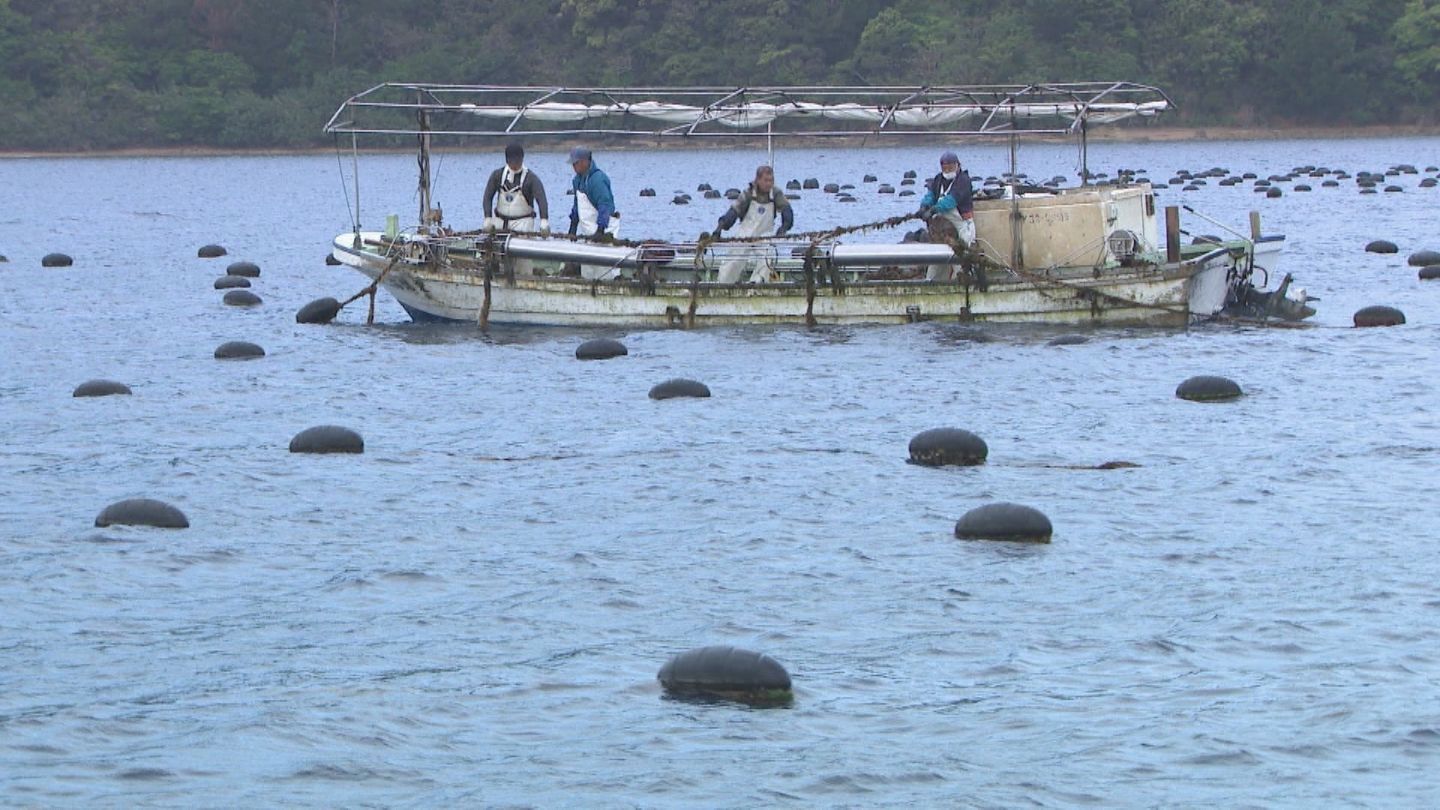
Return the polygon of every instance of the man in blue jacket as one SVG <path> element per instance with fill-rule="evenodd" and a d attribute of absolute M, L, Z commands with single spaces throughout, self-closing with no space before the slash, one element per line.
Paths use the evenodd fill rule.
<path fill-rule="evenodd" d="M 973 217 L 973 188 L 970 176 L 961 168 L 957 154 L 947 151 L 940 156 L 941 172 L 927 182 L 927 191 L 922 200 L 919 212 L 933 227 L 945 223 L 953 226 L 957 237 L 962 244 L 969 248 L 975 241 L 975 227 Z M 931 265 L 927 274 L 927 280 L 950 280 L 953 273 L 951 265 Z"/>
<path fill-rule="evenodd" d="M 591 150 L 584 147 L 575 147 L 570 154 L 570 161 L 573 169 L 572 188 L 575 192 L 570 217 L 569 234 L 601 240 L 618 235 L 619 216 L 615 209 L 614 197 L 608 176 L 594 165 Z"/>

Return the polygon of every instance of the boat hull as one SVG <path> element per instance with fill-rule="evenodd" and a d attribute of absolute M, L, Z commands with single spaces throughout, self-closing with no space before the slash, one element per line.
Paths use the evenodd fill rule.
<path fill-rule="evenodd" d="M 336 237 L 333 252 L 339 261 L 380 282 L 416 320 L 504 323 L 565 326 L 664 327 L 759 324 L 898 324 L 929 320 L 973 322 L 1178 326 L 1217 314 L 1224 305 L 1236 259 L 1224 251 L 1163 267 L 1118 268 L 1099 277 L 1077 277 L 1052 281 L 1011 277 L 984 285 L 916 280 L 869 280 L 838 285 L 815 284 L 812 298 L 803 283 L 741 284 L 662 282 L 649 284 L 631 279 L 599 280 L 553 276 L 492 276 L 487 312 L 484 275 L 471 263 L 446 256 L 393 259 L 370 247 L 377 235 L 363 234 L 358 249 L 351 233 Z"/>

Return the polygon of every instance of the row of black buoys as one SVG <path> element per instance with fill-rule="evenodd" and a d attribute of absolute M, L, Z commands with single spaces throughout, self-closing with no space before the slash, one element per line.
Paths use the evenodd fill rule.
<path fill-rule="evenodd" d="M 289 445 L 289 452 L 294 453 L 326 454 L 339 453 L 359 454 L 364 452 L 364 442 L 359 433 L 348 428 L 332 425 L 319 425 L 302 431 L 294 436 Z"/>
<path fill-rule="evenodd" d="M 768 655 L 725 645 L 715 645 L 689 650 L 671 657 L 659 670 L 657 678 L 667 693 L 681 697 L 719 698 L 759 706 L 788 704 L 793 700 L 792 681 L 784 666 Z"/>
<path fill-rule="evenodd" d="M 94 525 L 101 528 L 116 525 L 145 526 L 157 528 L 180 529 L 189 527 L 188 518 L 177 508 L 162 501 L 146 498 L 137 498 L 115 502 L 104 508 L 95 519 Z"/>
<path fill-rule="evenodd" d="M 61 253 L 50 253 L 42 257 L 41 262 L 42 267 L 67 267 L 73 265 L 73 258 L 67 254 Z"/>
<path fill-rule="evenodd" d="M 266 356 L 264 349 L 257 344 L 245 341 L 232 341 L 221 344 L 214 352 L 214 358 L 226 360 L 233 359 L 254 359 Z"/>
<path fill-rule="evenodd" d="M 1432 250 L 1422 250 L 1412 254 L 1408 257 L 1407 262 L 1410 266 L 1418 267 L 1422 267 L 1440 264 L 1440 253 Z"/>
<path fill-rule="evenodd" d="M 248 261 L 236 261 L 227 266 L 226 273 L 228 275 L 250 278 L 255 278 L 260 276 L 260 268 L 256 263 Z"/>
<path fill-rule="evenodd" d="M 84 397 L 95 397 L 117 395 L 130 395 L 133 391 L 126 385 L 116 381 L 104 379 L 95 379 L 84 382 L 74 389 L 72 396 L 77 398 Z"/>
<path fill-rule="evenodd" d="M 916 434 L 908 445 L 910 463 L 925 466 L 971 466 L 984 464 L 988 456 L 988 447 L 984 440 L 972 432 L 955 428 L 936 428 Z"/>
<path fill-rule="evenodd" d="M 1177 398 L 1199 402 L 1213 402 L 1229 401 L 1242 397 L 1243 391 L 1237 383 L 1225 377 L 1212 375 L 1198 375 L 1185 380 L 1177 388 L 1175 394 Z"/>
<path fill-rule="evenodd" d="M 648 393 L 649 399 L 664 400 L 675 398 L 708 398 L 712 395 L 710 389 L 703 382 L 682 378 L 675 378 L 658 384 L 652 387 Z"/>
<path fill-rule="evenodd" d="M 226 249 L 222 246 L 214 244 L 208 244 L 198 248 L 197 255 L 200 258 L 218 258 L 227 254 Z"/>
<path fill-rule="evenodd" d="M 256 294 L 246 289 L 229 289 L 222 298 L 225 305 L 243 307 L 256 306 L 262 304 L 262 299 Z"/>
<path fill-rule="evenodd" d="M 296 322 L 303 324 L 327 324 L 337 316 L 340 309 L 340 302 L 332 297 L 324 297 L 310 301 L 296 312 Z"/>
<path fill-rule="evenodd" d="M 1395 243 L 1387 240 L 1380 239 L 1369 242 L 1365 247 L 1365 251 L 1374 253 L 1385 254 L 1393 254 L 1398 252 L 1399 248 Z"/>
<path fill-rule="evenodd" d="M 1407 323 L 1403 312 L 1396 308 L 1382 305 L 1371 305 L 1354 312 L 1353 321 L 1355 327 L 1380 327 L 1401 325 Z"/>
<path fill-rule="evenodd" d="M 957 522 L 954 529 L 954 536 L 960 539 L 977 539 L 1016 542 L 1050 543 L 1053 533 L 1053 525 L 1047 516 L 1033 507 L 1009 502 L 996 502 L 975 508 L 965 513 Z"/>
<path fill-rule="evenodd" d="M 215 281 L 213 285 L 215 289 L 219 290 L 248 288 L 252 285 L 248 278 L 235 275 L 228 274 L 218 277 Z"/>
<path fill-rule="evenodd" d="M 617 340 L 606 338 L 598 338 L 583 342 L 575 351 L 575 357 L 580 360 L 603 360 L 628 355 L 628 351 L 624 344 Z"/>

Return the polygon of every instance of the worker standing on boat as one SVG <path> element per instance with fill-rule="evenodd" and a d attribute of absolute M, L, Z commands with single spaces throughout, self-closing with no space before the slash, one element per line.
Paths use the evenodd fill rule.
<path fill-rule="evenodd" d="M 940 156 L 941 172 L 927 182 L 927 192 L 923 198 L 919 213 L 932 227 L 948 225 L 953 227 L 958 240 L 968 248 L 975 243 L 975 227 L 973 219 L 973 187 L 970 176 L 962 169 L 957 154 L 947 151 Z M 927 274 L 927 280 L 949 281 L 953 274 L 953 266 L 947 265 L 930 265 Z"/>
<path fill-rule="evenodd" d="M 617 236 L 620 217 L 615 210 L 614 198 L 609 177 L 594 165 L 591 149 L 576 146 L 570 153 L 570 160 L 574 173 L 572 188 L 575 192 L 570 217 L 570 234 L 599 239 Z"/>
<path fill-rule="evenodd" d="M 775 190 L 774 172 L 770 165 L 762 165 L 757 168 L 755 178 L 720 219 L 712 235 L 717 240 L 722 232 L 739 223 L 734 236 L 738 238 L 766 237 L 771 235 L 784 236 L 793 227 L 793 210 L 784 193 Z M 750 258 L 732 258 L 721 264 L 717 279 L 722 283 L 732 284 L 738 282 L 743 271 L 750 268 L 752 284 L 769 280 L 770 266 L 758 255 Z M 775 228 L 778 214 L 780 227 Z"/>
<path fill-rule="evenodd" d="M 548 204 L 543 185 L 537 176 L 524 165 L 524 150 L 520 143 L 510 143 L 505 150 L 505 164 L 490 175 L 483 197 L 485 218 L 484 229 L 490 231 L 536 232 L 536 210 L 539 214 L 538 232 L 549 233 Z"/>

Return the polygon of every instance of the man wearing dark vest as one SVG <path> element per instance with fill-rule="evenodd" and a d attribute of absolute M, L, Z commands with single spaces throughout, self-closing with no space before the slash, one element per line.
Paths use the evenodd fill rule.
<path fill-rule="evenodd" d="M 505 150 L 506 165 L 494 171 L 490 176 L 484 193 L 483 202 L 485 217 L 484 230 L 491 231 L 532 232 L 549 233 L 548 204 L 543 185 L 537 176 L 524 166 L 524 149 L 519 143 L 510 143 Z M 536 220 L 538 210 L 538 229 Z"/>

